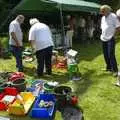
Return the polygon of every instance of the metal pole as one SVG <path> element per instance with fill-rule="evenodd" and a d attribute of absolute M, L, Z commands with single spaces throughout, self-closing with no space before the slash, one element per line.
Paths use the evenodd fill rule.
<path fill-rule="evenodd" d="M 61 32 L 62 44 L 64 51 L 65 49 L 65 34 L 64 23 L 63 18 L 62 5 L 63 4 L 59 3 L 60 13 L 61 25 Z"/>

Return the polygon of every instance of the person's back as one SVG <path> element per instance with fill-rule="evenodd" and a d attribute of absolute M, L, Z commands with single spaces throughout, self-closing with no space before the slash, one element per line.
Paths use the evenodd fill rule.
<path fill-rule="evenodd" d="M 36 50 L 40 50 L 46 48 L 50 46 L 53 46 L 52 35 L 50 30 L 48 26 L 43 23 L 37 22 L 39 23 L 34 24 L 31 28 L 30 30 L 33 34 L 34 35 L 35 43 Z"/>
<path fill-rule="evenodd" d="M 29 40 L 33 49 L 34 47 L 36 50 L 37 66 L 37 74 L 39 77 L 43 75 L 44 65 L 46 69 L 46 74 L 51 75 L 52 73 L 52 63 L 51 65 L 52 53 L 53 45 L 52 36 L 51 32 L 49 28 L 46 24 L 42 23 L 40 23 L 38 19 L 35 18 L 31 19 L 30 18 L 30 23 L 31 27 L 29 33 Z"/>

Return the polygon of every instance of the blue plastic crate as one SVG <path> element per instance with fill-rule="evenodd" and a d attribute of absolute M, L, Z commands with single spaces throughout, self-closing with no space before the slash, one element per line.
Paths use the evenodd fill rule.
<path fill-rule="evenodd" d="M 52 94 L 40 94 L 37 98 L 35 102 L 31 111 L 31 117 L 36 118 L 40 118 L 49 120 L 53 120 L 52 119 L 54 115 L 55 109 L 55 102 L 56 104 L 55 96 Z M 53 103 L 53 105 L 52 106 L 48 108 L 42 107 L 39 106 L 39 104 L 41 100 L 48 101 L 52 101 Z"/>

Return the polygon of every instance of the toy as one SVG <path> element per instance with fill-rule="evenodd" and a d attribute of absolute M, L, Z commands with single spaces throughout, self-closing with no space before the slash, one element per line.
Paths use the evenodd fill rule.
<path fill-rule="evenodd" d="M 44 92 L 43 85 L 45 82 L 45 80 L 35 80 L 30 84 L 32 85 L 27 88 L 27 91 L 32 92 L 32 93 L 34 96 L 38 96 L 39 94 Z"/>
<path fill-rule="evenodd" d="M 53 104 L 53 102 L 51 101 L 47 101 L 41 100 L 39 104 L 40 108 L 41 107 L 47 108 L 52 106 Z"/>

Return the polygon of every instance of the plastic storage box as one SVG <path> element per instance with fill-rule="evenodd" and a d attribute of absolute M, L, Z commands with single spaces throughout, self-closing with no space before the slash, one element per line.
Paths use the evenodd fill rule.
<path fill-rule="evenodd" d="M 30 114 L 31 117 L 35 118 L 39 118 L 43 119 L 52 120 L 54 115 L 55 109 L 55 102 L 56 104 L 55 96 L 52 94 L 40 94 L 36 100 Z M 41 100 L 48 101 L 52 101 L 53 102 L 52 106 L 48 107 L 49 108 L 44 107 L 40 107 L 39 104 Z"/>
<path fill-rule="evenodd" d="M 13 103 L 15 101 L 16 97 L 14 97 L 18 94 L 18 90 L 17 92 L 16 88 L 12 88 L 8 87 L 6 88 L 5 88 L 3 93 L 0 94 L 0 110 L 4 110 L 8 109 L 9 105 Z"/>
<path fill-rule="evenodd" d="M 19 115 L 23 115 L 27 114 L 35 99 L 35 98 L 32 94 L 31 92 L 21 92 L 20 95 L 22 98 L 22 103 L 23 101 L 22 105 L 20 99 L 16 99 L 13 104 L 10 105 L 8 110 L 9 112 L 9 114 Z"/>

